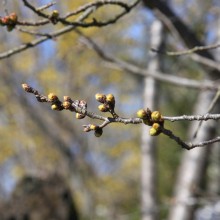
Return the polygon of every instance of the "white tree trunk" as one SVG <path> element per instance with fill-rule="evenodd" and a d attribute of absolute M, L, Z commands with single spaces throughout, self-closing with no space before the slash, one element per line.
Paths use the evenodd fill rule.
<path fill-rule="evenodd" d="M 188 220 L 192 218 L 193 210 L 196 203 L 195 193 L 199 187 L 201 179 L 203 176 L 205 163 L 207 159 L 209 151 L 209 146 L 202 148 L 196 148 L 192 150 L 184 152 L 179 172 L 178 173 L 178 178 L 176 184 L 174 196 L 174 204 L 171 208 L 169 218 L 169 220 Z M 204 122 L 197 135 L 196 142 L 212 139 L 215 132 L 215 126 L 214 122 Z M 202 92 L 199 97 L 195 112 L 195 114 L 200 114 L 204 113 L 206 109 L 208 109 L 209 104 L 212 99 L 214 94 L 211 92 Z M 191 138 L 197 127 L 197 123 L 193 123 L 189 131 Z"/>
<path fill-rule="evenodd" d="M 155 139 L 148 135 L 148 129 L 146 125 L 142 127 L 142 137 L 141 142 L 142 156 L 142 160 L 141 181 L 142 185 L 141 196 L 142 220 L 153 220 L 157 219 L 158 209 L 157 205 L 156 184 L 156 173 L 157 175 L 156 166 L 156 152 Z M 155 109 L 157 104 L 155 100 L 157 100 L 158 87 L 156 82 L 153 78 L 149 77 L 145 77 L 144 82 L 144 92 L 143 96 L 145 108 Z M 161 22 L 156 20 L 152 23 L 151 30 L 151 46 L 155 48 L 159 48 L 162 43 L 162 30 L 163 28 Z M 150 58 L 148 69 L 150 72 L 159 71 L 160 67 L 160 62 L 157 54 L 151 54 L 151 60 Z"/>

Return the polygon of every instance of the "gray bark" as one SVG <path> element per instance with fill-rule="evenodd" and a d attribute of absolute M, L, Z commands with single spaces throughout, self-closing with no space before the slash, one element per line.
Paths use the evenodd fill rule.
<path fill-rule="evenodd" d="M 153 220 L 157 219 L 158 211 L 157 205 L 156 184 L 156 152 L 155 139 L 148 135 L 147 126 L 142 125 L 142 137 L 141 141 L 142 157 L 142 164 L 141 179 L 142 185 L 141 196 L 142 202 L 141 200 L 142 208 L 142 220 Z M 152 110 L 156 108 L 157 104 L 155 100 L 157 100 L 158 92 L 158 86 L 155 80 L 151 77 L 144 77 L 144 104 L 145 108 L 149 108 Z M 156 20 L 152 23 L 151 30 L 151 47 L 159 48 L 162 43 L 162 25 L 160 21 Z M 148 70 L 152 72 L 158 71 L 160 68 L 160 61 L 157 55 L 151 53 L 151 58 L 149 63 Z"/>

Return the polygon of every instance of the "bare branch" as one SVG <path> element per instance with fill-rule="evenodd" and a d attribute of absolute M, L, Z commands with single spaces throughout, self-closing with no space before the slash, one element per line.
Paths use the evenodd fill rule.
<path fill-rule="evenodd" d="M 38 8 L 37 9 L 38 11 L 42 11 L 50 7 L 51 7 L 56 4 L 56 2 L 53 2 L 49 3 Z"/>
<path fill-rule="evenodd" d="M 131 10 L 131 7 L 127 6 L 129 5 L 124 2 L 115 0 L 100 0 L 98 1 L 86 4 L 80 7 L 76 10 L 72 12 L 67 13 L 63 18 L 64 19 L 68 18 L 74 15 L 76 15 L 83 12 L 89 8 L 95 6 L 97 8 L 98 8 L 104 5 L 116 5 L 120 6 L 126 10 L 129 11 Z M 136 2 L 134 3 L 136 4 L 140 2 L 138 1 Z"/>
<path fill-rule="evenodd" d="M 155 48 L 151 48 L 151 49 L 153 52 L 165 54 L 169 56 L 179 56 L 191 54 L 196 52 L 201 51 L 213 49 L 216 49 L 220 47 L 220 43 L 215 44 L 206 46 L 196 46 L 190 49 L 181 51 L 162 51 Z"/>
<path fill-rule="evenodd" d="M 213 99 L 207 111 L 207 113 L 211 112 L 213 108 L 214 108 L 217 103 L 218 100 L 220 96 L 220 88 L 216 93 L 216 94 Z M 201 128 L 202 122 L 201 120 L 193 136 L 195 139 L 197 135 L 200 128 Z"/>
<path fill-rule="evenodd" d="M 84 20 L 91 14 L 96 10 L 96 6 L 85 7 L 87 8 L 86 12 L 84 9 L 84 13 L 80 16 L 79 16 L 75 22 L 71 22 L 59 17 L 56 18 L 56 21 L 62 22 L 61 23 L 68 26 L 57 31 L 52 32 L 45 34 L 29 31 L 23 29 L 19 29 L 19 30 L 30 34 L 34 34 L 40 36 L 44 36 L 42 37 L 25 44 L 23 44 L 19 46 L 2 53 L 0 53 L 0 59 L 2 59 L 6 58 L 30 48 L 34 47 L 40 44 L 49 39 L 57 37 L 71 31 L 77 27 L 93 27 L 91 26 L 101 27 L 112 24 L 116 22 L 122 17 L 126 14 L 140 2 L 140 0 L 136 0 L 133 4 L 125 6 L 126 4 L 121 2 L 115 1 L 111 4 L 115 4 L 119 5 L 125 9 L 125 10 L 113 18 L 106 21 L 98 21 L 94 18 L 92 22 L 84 23 L 83 20 Z M 24 4 L 33 11 L 40 16 L 45 18 L 47 19 L 35 22 L 21 21 L 17 21 L 16 25 L 37 26 L 48 24 L 50 21 L 54 23 L 50 15 L 45 14 L 40 10 L 36 8 L 32 5 L 26 0 L 23 0 Z M 97 4 L 99 5 L 102 3 L 98 2 Z M 109 4 L 110 1 L 105 1 Z"/>
<path fill-rule="evenodd" d="M 216 120 L 220 119 L 220 114 L 210 114 L 208 113 L 204 115 L 185 115 L 173 117 L 163 116 L 164 121 L 165 120 L 168 120 L 172 122 L 177 121 L 189 120 L 190 121 L 206 121 L 212 119 L 212 120 Z"/>
<path fill-rule="evenodd" d="M 169 137 L 178 143 L 181 147 L 185 149 L 190 150 L 197 147 L 203 147 L 216 142 L 220 142 L 220 136 L 217 137 L 213 139 L 207 141 L 203 141 L 199 143 L 195 144 L 191 143 L 187 143 L 183 141 L 178 137 L 174 135 L 172 131 L 169 130 L 162 127 L 161 130 L 161 132 Z"/>
<path fill-rule="evenodd" d="M 37 45 L 42 43 L 45 41 L 49 40 L 49 39 L 57 37 L 69 32 L 75 29 L 77 27 L 73 26 L 68 26 L 54 32 L 48 33 L 48 36 L 44 36 L 40 38 L 34 40 L 28 43 L 19 45 L 19 46 L 2 53 L 0 53 L 0 59 L 4 59 L 9 57 L 13 55 L 21 52 L 27 49 L 37 46 Z M 78 21 L 81 21 L 85 19 L 93 12 L 93 8 L 90 8 L 90 9 L 82 14 L 78 19 Z"/>
<path fill-rule="evenodd" d="M 216 82 L 208 81 L 210 80 L 201 81 L 180 77 L 166 73 L 158 72 L 160 71 L 154 72 L 150 72 L 146 69 L 141 68 L 125 61 L 123 61 L 107 53 L 96 43 L 90 38 L 86 36 L 81 32 L 77 29 L 75 29 L 75 32 L 79 34 L 82 38 L 84 43 L 89 47 L 93 49 L 102 59 L 113 64 L 115 68 L 135 74 L 145 76 L 149 76 L 160 81 L 170 83 L 174 85 L 182 86 L 186 88 L 201 89 L 213 90 L 217 90 L 218 86 Z"/>
<path fill-rule="evenodd" d="M 140 116 L 141 118 L 123 118 L 118 116 L 114 111 L 114 106 L 115 102 L 114 97 L 111 93 L 113 105 L 105 101 L 107 100 L 105 95 L 101 94 L 102 98 L 96 98 L 96 100 L 107 105 L 109 109 L 103 111 L 106 112 L 110 112 L 113 117 L 106 117 L 87 111 L 87 103 L 83 100 L 73 100 L 68 96 L 64 96 L 64 101 L 62 102 L 55 94 L 51 93 L 47 96 L 40 94 L 37 90 L 26 84 L 22 84 L 23 89 L 27 92 L 34 94 L 38 102 L 46 102 L 51 104 L 52 110 L 62 111 L 63 110 L 68 110 L 77 114 L 78 114 L 78 119 L 82 119 L 86 116 L 92 119 L 97 119 L 103 121 L 103 123 L 99 125 L 90 124 L 88 125 L 83 125 L 85 133 L 93 130 L 95 131 L 95 136 L 100 137 L 102 134 L 102 129 L 106 126 L 112 123 L 135 124 L 139 124 L 143 123 L 147 125 L 152 126 L 151 129 L 158 129 L 153 133 L 149 134 L 153 136 L 158 135 L 162 133 L 168 136 L 172 139 L 176 141 L 178 145 L 185 149 L 190 150 L 196 147 L 202 147 L 216 142 L 220 142 L 220 136 L 213 139 L 195 144 L 191 143 L 187 143 L 181 140 L 180 138 L 173 134 L 173 132 L 165 128 L 164 127 L 164 120 L 176 121 L 179 120 L 211 120 L 209 119 L 215 120 L 220 119 L 220 114 L 208 114 L 201 116 L 187 116 L 169 117 L 163 116 L 161 119 L 161 114 L 157 111 L 151 112 L 149 109 L 145 110 L 139 110 L 138 117 Z M 146 118 L 142 120 L 143 113 L 146 113 Z M 154 119 L 157 117 L 159 119 Z M 102 111 L 101 109 L 98 110 Z"/>

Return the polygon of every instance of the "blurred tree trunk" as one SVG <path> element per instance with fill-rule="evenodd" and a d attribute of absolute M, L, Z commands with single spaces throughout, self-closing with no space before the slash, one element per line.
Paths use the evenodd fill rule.
<path fill-rule="evenodd" d="M 183 155 L 176 183 L 174 195 L 174 203 L 171 207 L 169 218 L 171 220 L 187 220 L 192 219 L 193 213 L 194 208 L 196 204 L 196 195 L 198 192 L 200 184 L 205 172 L 205 167 L 209 153 L 210 147 L 205 147 L 203 148 L 199 148 L 189 151 L 185 151 Z M 213 92 L 202 92 L 199 97 L 197 103 L 196 108 L 194 114 L 201 114 L 205 113 L 203 109 L 208 109 L 211 100 L 213 96 Z M 212 123 L 207 123 L 201 127 L 197 136 L 196 142 L 207 140 L 213 138 L 213 134 L 215 133 L 215 123 L 211 122 Z M 193 123 L 189 131 L 190 137 L 194 133 L 197 127 L 198 123 Z"/>
<path fill-rule="evenodd" d="M 157 173 L 156 162 L 156 152 L 155 139 L 147 134 L 146 125 L 142 125 L 142 137 L 141 141 L 142 157 L 142 167 L 141 176 L 142 188 L 141 192 L 142 206 L 142 220 L 153 220 L 157 219 L 158 211 L 156 189 L 156 177 Z M 153 110 L 157 108 L 158 102 L 158 90 L 159 90 L 157 82 L 151 77 L 145 77 L 144 82 L 144 95 L 143 99 L 145 108 L 149 108 Z M 151 47 L 158 48 L 162 47 L 163 37 L 163 28 L 162 24 L 159 20 L 155 20 L 151 26 Z M 148 71 L 152 73 L 160 70 L 160 62 L 158 54 L 151 54 L 148 69 Z"/>

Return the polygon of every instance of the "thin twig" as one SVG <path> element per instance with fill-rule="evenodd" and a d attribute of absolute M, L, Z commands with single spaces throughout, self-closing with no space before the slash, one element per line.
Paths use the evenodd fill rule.
<path fill-rule="evenodd" d="M 77 27 L 74 26 L 68 26 L 56 31 L 48 33 L 48 36 L 44 36 L 34 40 L 28 43 L 19 45 L 19 46 L 2 53 L 0 53 L 0 59 L 4 59 L 21 52 L 30 48 L 32 48 L 52 38 L 54 38 L 60 36 L 73 30 Z M 92 8 L 90 8 L 79 17 L 77 21 L 81 21 L 85 19 L 92 13 L 94 9 Z M 48 37 L 49 36 L 51 37 Z"/>
<path fill-rule="evenodd" d="M 125 61 L 119 59 L 104 51 L 101 46 L 100 46 L 93 40 L 87 36 L 77 29 L 75 29 L 75 32 L 80 35 L 83 41 L 83 43 L 95 51 L 99 57 L 100 57 L 104 60 L 113 64 L 114 65 L 113 67 L 121 70 L 130 72 L 131 73 L 143 76 L 149 76 L 160 81 L 170 83 L 174 85 L 182 86 L 186 88 L 201 89 L 213 90 L 217 90 L 219 86 L 218 86 L 216 82 L 208 81 L 209 80 L 204 81 L 200 81 L 177 76 L 157 71 L 158 72 L 150 72 L 146 69 L 141 68 Z"/>
<path fill-rule="evenodd" d="M 167 129 L 163 128 L 161 128 L 161 132 L 169 137 L 178 143 L 181 147 L 185 149 L 190 150 L 197 147 L 205 147 L 207 145 L 212 144 L 216 142 L 220 142 L 220 136 L 217 137 L 213 139 L 207 141 L 203 141 L 196 144 L 191 143 L 187 143 L 181 140 L 180 138 L 173 134 L 173 132 Z"/>
<path fill-rule="evenodd" d="M 58 20 L 64 24 L 68 25 L 68 26 L 57 31 L 51 32 L 47 34 L 38 34 L 44 36 L 42 37 L 34 40 L 30 42 L 19 46 L 2 53 L 0 53 L 0 59 L 4 59 L 21 52 L 25 50 L 36 46 L 40 44 L 49 39 L 57 37 L 62 35 L 73 30 L 77 27 L 90 27 L 92 26 L 101 27 L 115 23 L 117 21 L 126 14 L 128 13 L 128 10 L 126 10 L 115 17 L 114 18 L 107 21 L 101 21 L 99 22 L 94 19 L 92 22 L 84 23 L 83 20 L 84 20 L 92 13 L 96 10 L 95 6 L 88 8 L 75 22 L 71 22 L 67 21 L 66 20 L 61 18 L 57 18 Z M 28 2 L 25 0 L 23 0 L 26 6 L 35 12 L 40 16 L 47 18 L 46 20 L 39 21 L 35 23 L 30 22 L 20 21 L 17 23 L 20 25 L 25 25 L 29 26 L 45 24 L 49 23 L 48 18 L 49 18 L 49 15 L 47 15 L 38 10 Z M 136 6 L 140 1 L 141 0 L 138 0 L 131 5 L 129 7 L 130 10 Z"/>
<path fill-rule="evenodd" d="M 220 88 L 216 93 L 216 94 L 213 99 L 207 111 L 207 113 L 210 113 L 212 111 L 216 104 L 220 96 Z M 204 121 L 200 121 L 198 126 L 193 136 L 193 138 L 196 138 L 200 128 L 201 128 L 202 122 Z"/>
<path fill-rule="evenodd" d="M 165 120 L 168 120 L 172 122 L 177 121 L 181 121 L 185 120 L 192 121 L 206 121 L 211 119 L 212 120 L 216 120 L 220 119 L 220 114 L 210 114 L 208 113 L 204 115 L 186 115 L 171 117 L 167 116 L 163 116 L 164 121 Z"/>
<path fill-rule="evenodd" d="M 116 5 L 120 6 L 126 10 L 128 11 L 131 10 L 131 6 L 130 8 L 129 5 L 124 2 L 120 1 L 112 0 L 101 0 L 97 1 L 90 3 L 84 5 L 80 7 L 76 10 L 72 12 L 67 13 L 64 17 L 61 18 L 65 19 L 78 14 L 83 12 L 89 8 L 94 6 L 98 8 L 104 5 L 108 5 L 108 4 L 112 5 Z M 138 1 L 137 2 L 138 4 Z"/>
<path fill-rule="evenodd" d="M 56 2 L 53 2 L 49 3 L 43 6 L 37 8 L 38 11 L 42 11 L 46 9 L 51 7 L 56 4 Z"/>
<path fill-rule="evenodd" d="M 151 48 L 151 49 L 153 52 L 165 54 L 169 56 L 179 56 L 191 54 L 196 52 L 201 51 L 213 49 L 216 49 L 220 47 L 220 43 L 215 43 L 217 44 L 214 44 L 206 46 L 196 46 L 190 49 L 181 51 L 162 51 L 158 49 L 154 48 Z"/>

